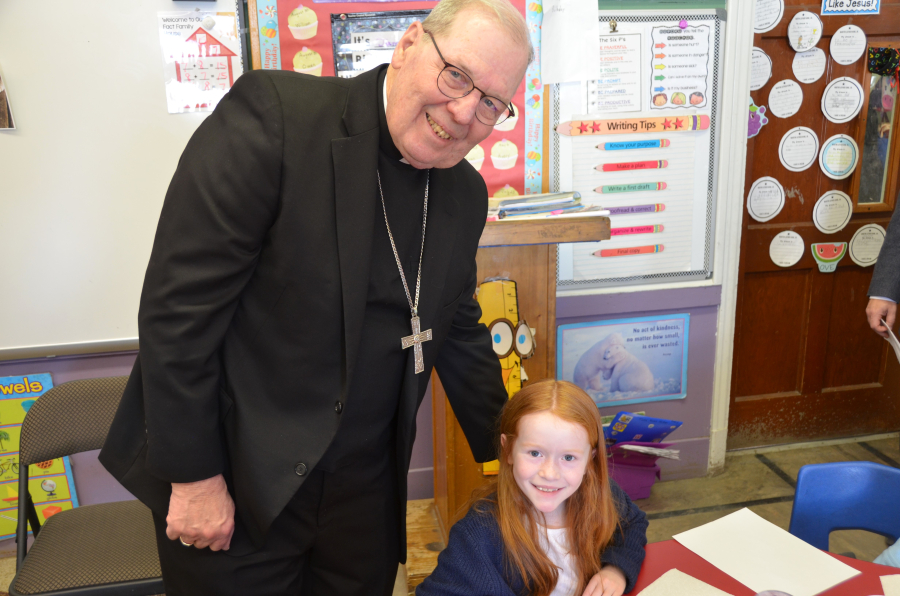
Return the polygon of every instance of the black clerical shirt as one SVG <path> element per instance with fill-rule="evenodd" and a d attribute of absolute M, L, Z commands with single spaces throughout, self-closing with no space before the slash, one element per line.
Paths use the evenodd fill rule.
<path fill-rule="evenodd" d="M 371 253 L 358 255 L 360 259 L 371 258 L 366 308 L 357 360 L 347 398 L 342 405 L 341 421 L 336 436 L 317 466 L 318 470 L 333 471 L 355 461 L 384 457 L 393 451 L 395 422 L 402 382 L 411 349 L 402 350 L 401 338 L 411 334 L 411 314 L 386 228 L 380 199 L 377 198 Z M 405 274 L 411 297 L 414 301 L 422 237 L 422 222 L 427 170 L 418 170 L 400 161 L 402 156 L 392 141 L 385 116 L 382 90 L 387 70 L 385 65 L 379 77 L 378 97 L 380 120 L 378 165 L 389 224 Z M 421 272 L 424 279 L 429 273 L 427 269 Z"/>

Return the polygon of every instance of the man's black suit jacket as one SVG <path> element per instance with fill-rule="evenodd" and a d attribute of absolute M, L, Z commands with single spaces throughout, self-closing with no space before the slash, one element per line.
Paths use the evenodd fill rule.
<path fill-rule="evenodd" d="M 879 254 L 867 294 L 872 297 L 888 298 L 896 302 L 900 302 L 900 214 L 900 207 L 894 209 L 885 239 Z"/>
<path fill-rule="evenodd" d="M 109 471 L 158 514 L 166 515 L 171 483 L 196 481 L 224 473 L 236 504 L 238 523 L 232 545 L 233 555 L 260 546 L 268 528 L 319 460 L 334 437 L 340 420 L 337 402 L 345 402 L 357 355 L 367 295 L 373 226 L 381 220 L 376 177 L 379 129 L 377 69 L 353 79 L 319 78 L 286 72 L 252 71 L 242 76 L 188 143 L 166 195 L 141 296 L 139 319 L 140 353 L 100 458 Z M 487 208 L 487 190 L 480 175 L 465 161 L 452 168 L 432 170 L 419 314 L 423 329 L 433 329 L 434 340 L 424 343 L 425 373 L 414 375 L 410 348 L 397 414 L 397 453 L 402 538 L 405 534 L 406 475 L 415 434 L 415 418 L 433 367 L 437 370 L 477 461 L 494 458 L 493 423 L 506 398 L 499 365 L 473 295 L 476 284 L 475 255 Z M 399 558 L 405 562 L 405 538 Z M 422 208 L 411 199 L 410 208 Z"/>

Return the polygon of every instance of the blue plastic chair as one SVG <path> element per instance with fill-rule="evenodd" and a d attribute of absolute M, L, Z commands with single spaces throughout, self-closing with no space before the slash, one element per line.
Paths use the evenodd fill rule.
<path fill-rule="evenodd" d="M 789 532 L 819 549 L 828 550 L 830 532 L 835 530 L 860 529 L 884 535 L 896 540 L 900 537 L 900 504 L 897 499 L 900 494 L 900 470 L 884 465 L 871 462 L 840 462 L 807 465 L 800 468 L 793 504 Z"/>

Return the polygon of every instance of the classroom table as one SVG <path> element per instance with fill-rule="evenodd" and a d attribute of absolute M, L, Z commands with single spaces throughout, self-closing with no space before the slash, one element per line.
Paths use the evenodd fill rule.
<path fill-rule="evenodd" d="M 670 569 L 676 568 L 681 571 L 735 596 L 753 596 L 755 592 L 734 579 L 676 541 L 668 540 L 647 545 L 645 559 L 634 589 L 630 594 L 636 595 Z M 819 596 L 884 596 L 879 576 L 900 574 L 900 569 L 828 553 L 834 557 L 863 573 L 824 592 Z M 779 589 L 776 585 L 770 589 Z"/>

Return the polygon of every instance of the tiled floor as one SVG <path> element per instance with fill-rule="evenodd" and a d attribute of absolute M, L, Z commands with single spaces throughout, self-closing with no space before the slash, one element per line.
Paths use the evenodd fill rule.
<path fill-rule="evenodd" d="M 787 450 L 760 450 L 728 453 L 724 473 L 714 477 L 657 483 L 653 488 L 651 498 L 635 501 L 649 516 L 648 541 L 653 542 L 669 539 L 675 534 L 719 518 L 745 506 L 773 523 L 785 529 L 789 526 L 795 483 L 800 467 L 807 464 L 846 461 L 870 461 L 900 467 L 900 445 L 896 436 L 875 440 L 826 444 Z M 885 547 L 885 538 L 863 531 L 839 531 L 832 533 L 829 550 L 840 553 L 853 552 L 857 558 L 872 561 Z"/>
<path fill-rule="evenodd" d="M 654 486 L 650 498 L 635 501 L 649 517 L 648 542 L 668 540 L 674 535 L 747 507 L 762 517 L 785 529 L 789 526 L 795 484 L 800 467 L 807 464 L 844 461 L 872 461 L 900 468 L 900 443 L 896 435 L 865 440 L 808 445 L 797 448 L 778 448 L 728 453 L 724 473 L 711 477 L 665 482 L 659 482 Z M 863 531 L 838 531 L 831 534 L 830 550 L 837 553 L 853 552 L 858 559 L 872 561 L 886 546 L 884 537 Z M 401 575 L 408 572 L 409 578 L 420 577 L 429 570 L 415 567 L 429 564 L 429 559 L 410 553 L 409 569 L 401 569 Z M 421 501 L 409 510 L 417 512 L 417 524 L 421 525 L 422 511 L 427 509 L 429 501 Z M 404 595 L 399 582 L 393 596 Z"/>

